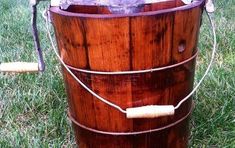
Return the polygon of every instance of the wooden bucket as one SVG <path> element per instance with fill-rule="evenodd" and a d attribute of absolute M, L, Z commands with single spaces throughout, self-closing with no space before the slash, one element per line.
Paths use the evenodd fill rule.
<path fill-rule="evenodd" d="M 153 4 L 146 4 L 142 9 L 140 13 L 128 14 L 110 14 L 109 10 L 104 7 L 86 6 L 70 6 L 67 11 L 62 10 L 58 7 L 51 7 L 50 10 L 51 19 L 54 26 L 57 42 L 61 57 L 79 79 L 95 92 L 109 101 L 119 106 L 123 109 L 151 105 L 176 105 L 187 95 L 192 91 L 193 86 L 198 37 L 202 14 L 205 2 L 204 0 L 194 0 L 192 4 L 186 5 L 182 4 L 181 0 L 170 1 Z M 191 98 L 185 102 L 175 111 L 176 115 L 156 118 L 127 119 L 126 115 L 118 110 L 102 102 L 92 95 L 74 80 L 74 78 L 63 68 L 64 78 L 67 90 L 69 106 L 69 116 L 72 121 L 76 136 L 77 143 L 79 147 L 108 147 L 122 147 L 126 148 L 133 147 L 176 147 L 180 148 L 187 147 L 188 143 L 189 129 L 189 117 L 193 107 Z M 136 71 L 156 68 L 157 67 L 164 67 L 159 71 L 153 71 L 140 73 L 126 74 L 105 74 L 89 73 L 90 71 L 97 72 L 107 72 Z M 87 71 L 79 71 L 78 69 L 89 70 Z"/>

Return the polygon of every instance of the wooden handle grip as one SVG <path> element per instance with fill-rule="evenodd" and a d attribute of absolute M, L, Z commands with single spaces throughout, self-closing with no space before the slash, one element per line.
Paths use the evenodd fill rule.
<path fill-rule="evenodd" d="M 1 63 L 0 66 L 0 72 L 13 72 L 17 73 L 32 72 L 37 72 L 39 71 L 38 64 L 39 63 L 35 63 L 19 62 L 13 62 L 11 63 Z"/>
<path fill-rule="evenodd" d="M 152 105 L 150 106 L 146 106 L 133 108 L 129 108 L 126 110 L 127 114 L 126 113 L 128 119 L 135 118 L 155 118 L 159 117 L 166 116 L 174 115 L 175 111 L 174 106 L 170 105 L 161 105 L 163 106 L 157 105 Z"/>

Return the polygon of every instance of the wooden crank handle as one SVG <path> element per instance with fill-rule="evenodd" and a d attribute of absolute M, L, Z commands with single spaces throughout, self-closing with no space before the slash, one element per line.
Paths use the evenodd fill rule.
<path fill-rule="evenodd" d="M 10 72 L 19 73 L 34 72 L 38 72 L 39 70 L 38 63 L 34 63 L 20 62 L 14 62 L 10 63 L 1 63 L 0 66 L 0 72 Z"/>
<path fill-rule="evenodd" d="M 126 114 L 127 118 L 131 119 L 134 118 L 154 118 L 166 116 L 174 115 L 175 111 L 175 110 L 174 106 L 170 105 L 149 105 L 151 106 L 147 106 L 132 108 L 127 108 L 126 110 Z"/>

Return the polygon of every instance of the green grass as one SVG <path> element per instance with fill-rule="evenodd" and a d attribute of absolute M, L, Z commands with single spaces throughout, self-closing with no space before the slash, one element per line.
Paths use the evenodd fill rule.
<path fill-rule="evenodd" d="M 44 21 L 39 14 L 39 28 L 42 47 L 47 66 L 45 73 L 39 74 L 18 75 L 4 74 L 0 74 L 0 147 L 6 148 L 11 147 L 74 147 L 75 145 L 72 129 L 67 119 L 66 114 L 67 102 L 59 66 L 50 46 L 45 32 Z M 235 51 L 235 19 L 234 15 L 235 9 L 235 0 L 221 0 L 216 3 L 217 9 L 216 14 L 216 22 L 219 47 L 213 69 L 200 89 L 195 96 L 196 107 L 191 121 L 192 125 L 192 129 L 190 143 L 191 147 L 235 147 Z M 15 0 L 0 0 L 0 61 L 36 61 L 36 56 L 34 52 L 30 26 L 30 12 L 27 1 L 23 0 L 13 1 Z M 201 50 L 199 61 L 199 65 L 197 68 L 196 82 L 199 80 L 206 68 L 210 55 L 212 40 L 209 34 L 208 22 L 204 14 L 204 19 L 201 31 L 199 47 Z M 40 4 L 40 13 L 46 8 L 48 3 Z"/>
<path fill-rule="evenodd" d="M 74 144 L 74 140 L 71 127 L 66 117 L 67 102 L 59 66 L 52 53 L 45 33 L 44 22 L 41 15 L 39 15 L 39 25 L 41 42 L 44 55 L 47 65 L 47 69 L 45 73 L 39 74 L 20 75 L 0 74 L 0 147 L 56 147 L 65 146 L 72 147 Z M 0 55 L 0 61 L 36 61 L 36 57 L 33 45 L 30 24 L 30 12 L 27 1 L 23 0 L 16 1 L 10 0 L 1 0 L 0 5 Z M 39 11 L 39 13 L 43 12 L 43 8 L 48 6 L 44 4 Z"/>
<path fill-rule="evenodd" d="M 216 17 L 216 21 L 218 44 L 218 48 L 216 60 L 212 70 L 206 80 L 203 84 L 199 92 L 197 93 L 195 98 L 196 102 L 196 108 L 193 114 L 192 122 L 193 126 L 191 144 L 194 147 L 208 147 L 212 146 L 221 147 L 235 147 L 235 79 L 235 21 L 234 15 L 235 9 L 235 0 L 222 0 L 217 2 L 216 7 L 217 5 Z M 200 40 L 199 48 L 201 49 L 201 55 L 199 60 L 201 64 L 199 65 L 196 79 L 199 80 L 201 75 L 205 69 L 206 65 L 208 62 L 211 49 L 210 48 L 212 43 L 211 38 L 208 34 L 208 30 L 207 27 L 208 21 L 204 21 L 204 25 L 202 26 Z"/>

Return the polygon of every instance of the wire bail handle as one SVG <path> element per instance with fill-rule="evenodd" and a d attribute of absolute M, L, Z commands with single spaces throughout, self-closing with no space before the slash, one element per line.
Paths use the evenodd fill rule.
<path fill-rule="evenodd" d="M 119 106 L 118 105 L 113 103 L 102 97 L 96 93 L 80 80 L 70 69 L 62 59 L 57 51 L 56 47 L 54 43 L 50 32 L 48 20 L 48 15 L 46 18 L 47 30 L 50 41 L 53 49 L 58 59 L 63 66 L 76 81 L 85 89 L 95 97 L 102 102 L 116 109 L 125 114 L 127 118 L 154 118 L 158 117 L 174 115 L 176 110 L 195 93 L 200 86 L 203 81 L 208 74 L 213 64 L 214 59 L 215 57 L 217 44 L 215 26 L 214 22 L 212 18 L 211 13 L 215 11 L 206 11 L 207 13 L 208 19 L 209 19 L 213 35 L 213 50 L 212 48 L 211 58 L 207 68 L 204 74 L 201 79 L 192 91 L 183 99 L 175 106 L 171 105 L 152 105 L 139 107 L 123 109 Z M 132 74 L 139 71 L 126 71 L 123 73 L 128 73 Z M 206 10 L 213 10 L 211 9 L 206 7 Z M 157 70 L 163 70 L 160 68 L 158 69 L 154 69 Z M 111 74 L 108 71 L 107 74 Z M 106 73 L 102 72 L 100 72 L 104 74 Z M 208 0 L 211 2 L 213 1 Z M 211 8 L 211 3 L 210 6 Z"/>

